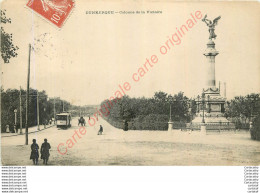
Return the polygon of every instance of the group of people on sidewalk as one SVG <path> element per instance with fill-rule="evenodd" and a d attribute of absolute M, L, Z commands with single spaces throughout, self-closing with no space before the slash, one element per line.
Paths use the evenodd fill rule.
<path fill-rule="evenodd" d="M 44 143 L 42 143 L 40 151 L 41 157 L 42 160 L 43 158 L 43 164 L 47 165 L 49 158 L 50 154 L 49 151 L 51 148 L 50 144 L 48 143 L 46 137 L 44 140 Z M 36 139 L 33 139 L 33 142 L 31 146 L 31 152 L 30 159 L 33 160 L 33 164 L 36 165 L 38 165 L 39 153 L 39 147 L 37 143 L 36 144 Z M 101 124 L 100 127 L 100 128 L 98 132 L 98 135 L 102 135 L 103 132 L 103 128 Z"/>
<path fill-rule="evenodd" d="M 9 125 L 6 125 L 5 129 L 6 127 L 6 133 L 18 133 L 19 129 L 15 124 L 14 126 L 10 128 Z"/>
<path fill-rule="evenodd" d="M 40 151 L 41 155 L 41 159 L 43 159 L 43 164 L 47 165 L 50 154 L 49 151 L 51 148 L 50 144 L 47 141 L 47 139 L 44 139 L 44 143 L 42 143 Z M 33 142 L 31 146 L 31 152 L 30 159 L 32 159 L 34 165 L 38 165 L 39 153 L 39 147 L 37 143 L 36 144 L 36 139 L 33 139 Z"/>

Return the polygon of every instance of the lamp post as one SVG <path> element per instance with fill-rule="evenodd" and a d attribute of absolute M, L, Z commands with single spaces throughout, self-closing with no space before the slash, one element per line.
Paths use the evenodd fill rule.
<path fill-rule="evenodd" d="M 256 101 L 258 100 L 259 96 L 257 93 L 256 95 L 250 94 L 252 95 L 248 95 L 247 98 L 251 101 L 251 105 L 249 106 L 251 106 L 250 113 L 250 122 L 252 122 L 253 114 L 253 109 L 255 106 Z"/>
<path fill-rule="evenodd" d="M 205 94 L 203 91 L 201 98 L 198 94 L 197 100 L 198 98 L 197 103 L 198 101 L 198 113 L 200 111 L 199 106 L 200 101 L 201 103 L 201 107 L 203 112 L 202 123 L 205 123 L 204 115 L 204 111 L 205 99 Z"/>
<path fill-rule="evenodd" d="M 19 99 L 20 105 L 20 134 L 22 134 L 22 99 L 21 95 L 22 97 L 21 91 L 22 93 L 21 88 L 20 86 L 20 92 L 19 97 L 20 101 Z"/>
<path fill-rule="evenodd" d="M 56 123 L 56 110 L 55 97 L 54 100 L 54 126 Z"/>
<path fill-rule="evenodd" d="M 46 108 L 44 106 L 44 129 L 46 129 L 46 117 L 45 114 L 46 116 L 45 110 L 46 112 Z"/>
<path fill-rule="evenodd" d="M 40 126 L 39 119 L 40 121 L 39 116 L 40 116 L 39 113 L 39 95 L 38 90 L 36 94 L 37 94 L 37 129 L 40 130 Z"/>
<path fill-rule="evenodd" d="M 198 94 L 197 99 L 197 113 L 199 113 L 200 109 L 199 103 L 200 101 L 200 96 Z"/>
<path fill-rule="evenodd" d="M 190 120 L 192 124 L 193 116 L 192 108 L 193 106 L 192 99 L 190 99 L 188 104 L 190 116 Z"/>
<path fill-rule="evenodd" d="M 17 109 L 14 110 L 15 116 L 15 120 L 14 129 L 16 132 L 17 119 Z"/>
<path fill-rule="evenodd" d="M 171 108 L 171 103 L 170 105 L 170 114 L 169 121 L 172 121 Z"/>
<path fill-rule="evenodd" d="M 205 123 L 204 115 L 205 105 L 205 94 L 203 91 L 202 96 L 202 106 L 203 114 L 202 123 Z"/>
<path fill-rule="evenodd" d="M 168 125 L 168 131 L 174 130 L 173 129 L 173 124 L 171 110 L 171 102 L 170 105 L 170 115 Z"/>
<path fill-rule="evenodd" d="M 199 94 L 197 98 L 198 100 L 197 99 L 198 103 L 198 108 L 200 103 L 201 103 L 201 106 L 203 114 L 201 128 L 201 134 L 206 135 L 206 126 L 205 122 L 204 113 L 205 107 L 204 109 L 205 103 L 205 93 L 203 92 L 200 98 Z M 209 97 L 208 100 L 209 102 Z M 199 113 L 199 110 L 198 111 Z"/>

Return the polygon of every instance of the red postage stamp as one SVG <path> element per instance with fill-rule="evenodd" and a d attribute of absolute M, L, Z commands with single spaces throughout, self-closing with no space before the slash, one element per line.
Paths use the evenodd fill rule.
<path fill-rule="evenodd" d="M 72 10 L 75 4 L 73 0 L 29 0 L 28 4 L 27 2 L 27 7 L 31 8 L 33 10 L 48 20 L 52 23 L 56 25 L 57 27 L 61 28 L 64 22 L 68 17 Z"/>

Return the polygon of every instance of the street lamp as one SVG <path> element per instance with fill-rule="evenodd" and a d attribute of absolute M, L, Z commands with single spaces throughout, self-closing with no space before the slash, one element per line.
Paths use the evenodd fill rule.
<path fill-rule="evenodd" d="M 198 99 L 197 102 L 197 112 L 198 114 L 200 110 L 199 106 L 200 108 L 199 104 L 200 100 L 199 101 L 200 97 L 198 94 L 197 99 Z"/>
<path fill-rule="evenodd" d="M 170 104 L 170 112 L 169 121 L 173 121 L 172 120 L 171 107 L 171 102 Z"/>
<path fill-rule="evenodd" d="M 171 106 L 172 106 L 170 102 L 170 113 L 168 125 L 168 131 L 174 130 L 173 129 L 173 124 L 171 110 Z"/>
<path fill-rule="evenodd" d="M 45 114 L 46 108 L 44 106 L 44 129 L 46 129 L 46 119 Z"/>
<path fill-rule="evenodd" d="M 205 103 L 205 94 L 203 91 L 202 96 L 202 102 L 203 116 L 202 123 L 205 123 L 204 115 Z"/>
<path fill-rule="evenodd" d="M 208 108 L 207 112 L 210 113 L 211 112 L 210 99 L 210 95 L 207 96 L 208 100 Z"/>
<path fill-rule="evenodd" d="M 203 114 L 202 123 L 205 123 L 204 115 L 204 111 L 205 99 L 205 93 L 203 92 L 201 97 L 201 101 L 200 99 L 200 98 L 199 94 L 197 98 L 198 98 L 198 113 L 199 111 L 199 103 L 201 102 L 202 106 L 201 104 L 202 111 L 203 109 Z"/>
<path fill-rule="evenodd" d="M 193 119 L 192 114 L 192 100 L 189 100 L 188 102 L 188 106 L 190 118 L 190 121 L 192 121 L 192 117 Z"/>
<path fill-rule="evenodd" d="M 17 119 L 17 109 L 14 110 L 15 116 L 15 120 L 14 129 L 17 133 L 16 129 Z"/>

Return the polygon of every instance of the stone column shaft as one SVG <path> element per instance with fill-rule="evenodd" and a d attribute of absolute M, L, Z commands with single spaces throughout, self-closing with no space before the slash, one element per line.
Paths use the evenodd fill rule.
<path fill-rule="evenodd" d="M 206 80 L 206 84 L 207 88 L 211 87 L 215 87 L 216 86 L 215 73 L 215 56 L 206 56 L 207 60 L 207 68 L 206 73 L 207 71 Z"/>
<path fill-rule="evenodd" d="M 207 48 L 204 53 L 204 56 L 205 54 L 207 60 L 206 73 L 206 88 L 214 88 L 216 87 L 215 72 L 215 56 L 219 54 L 215 48 L 215 44 L 211 39 L 207 44 Z"/>

